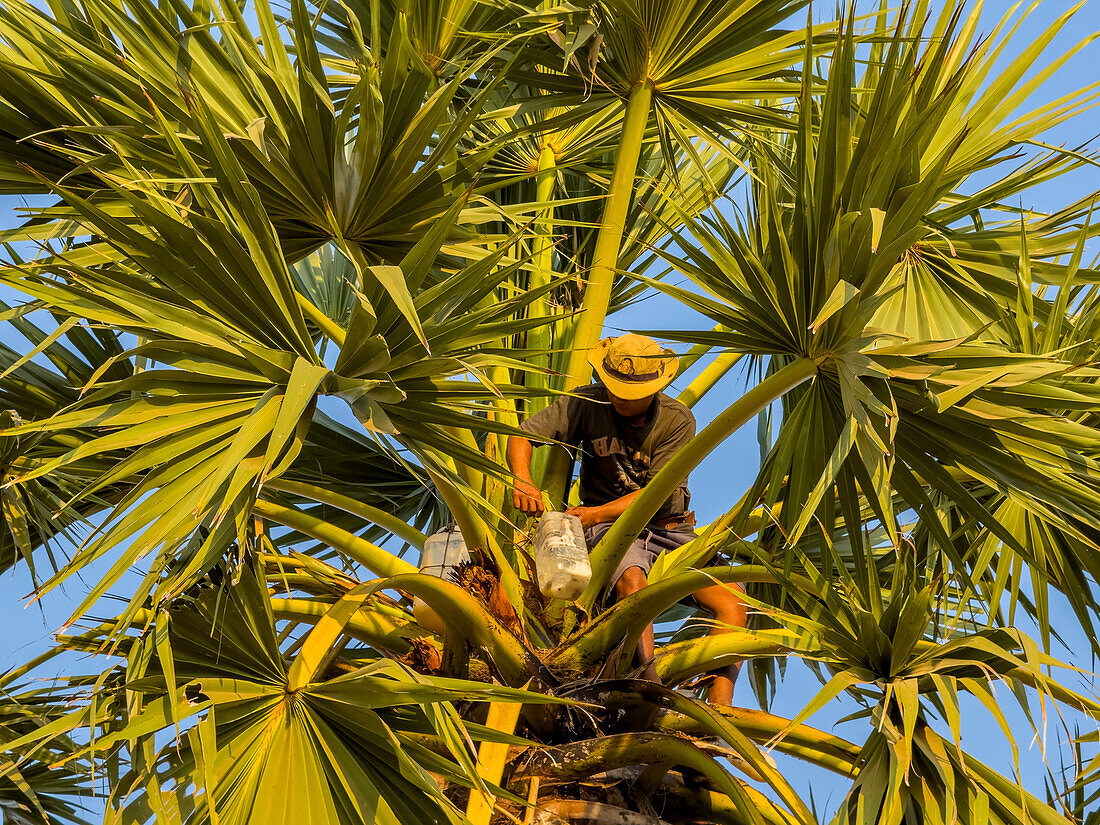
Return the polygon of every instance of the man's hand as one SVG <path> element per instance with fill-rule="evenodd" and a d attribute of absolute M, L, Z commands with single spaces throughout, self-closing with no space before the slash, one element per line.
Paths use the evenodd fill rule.
<path fill-rule="evenodd" d="M 506 453 L 508 463 L 516 478 L 513 488 L 513 504 L 517 510 L 530 516 L 541 516 L 544 510 L 542 491 L 532 482 L 530 467 L 533 449 L 531 442 L 525 438 L 511 435 L 508 439 Z"/>
<path fill-rule="evenodd" d="M 541 516 L 544 509 L 542 491 L 531 482 L 516 478 L 513 490 L 513 503 L 515 508 L 521 512 L 533 516 Z"/>
<path fill-rule="evenodd" d="M 609 520 L 599 507 L 593 507 L 578 506 L 567 508 L 566 513 L 577 517 L 581 521 L 582 528 L 587 529 L 595 525 Z"/>

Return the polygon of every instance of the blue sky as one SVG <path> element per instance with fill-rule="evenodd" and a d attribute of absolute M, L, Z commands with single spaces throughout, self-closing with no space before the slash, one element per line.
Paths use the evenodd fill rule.
<path fill-rule="evenodd" d="M 6 597 L 0 601 L 0 624 L 7 632 L 8 643 L 0 652 L 0 669 L 21 662 L 40 650 L 67 615 L 66 608 L 84 592 L 76 581 L 29 607 L 20 600 L 32 589 L 26 571 L 21 568 L 4 576 L 1 586 Z M 693 505 L 704 523 L 725 511 L 752 482 L 760 462 L 755 426 L 748 425 L 711 455 L 692 476 Z M 966 747 L 1003 773 L 1013 773 L 1011 752 L 988 712 L 974 704 L 964 709 Z M 668 327 L 675 316 L 675 324 L 707 326 L 706 319 L 685 317 L 686 310 L 658 295 L 614 316 L 609 335 L 619 330 Z M 1094 42 L 1066 65 L 1056 78 L 1034 94 L 1032 104 L 1050 101 L 1100 77 L 1100 42 Z M 1100 188 L 1100 170 L 1093 166 L 1070 179 L 1036 188 L 1024 206 L 1046 211 Z M 771 710 L 788 716 L 802 707 L 819 685 L 806 669 L 793 663 Z M 1100 0 L 1086 0 L 1072 25 L 1056 39 L 1048 56 L 1054 57 L 1100 28 Z M 1044 137 L 1047 143 L 1078 147 L 1100 135 L 1100 112 L 1093 110 Z M 743 391 L 745 375 L 737 370 L 696 407 L 697 418 L 704 424 Z M 799 777 L 797 787 L 810 788 L 818 805 L 832 811 L 847 783 L 807 769 Z M 1039 741 L 1029 745 L 1030 734 L 1020 734 L 1020 770 L 1026 786 L 1042 796 L 1043 763 Z M 1043 0 L 1023 27 L 1017 42 L 1025 41 L 1071 7 L 1060 0 Z M 1088 670 L 1093 663 L 1078 658 L 1078 653 L 1089 649 L 1064 603 L 1057 614 L 1068 618 L 1067 650 L 1054 653 Z M 828 729 L 854 708 L 849 704 L 838 703 L 810 719 L 812 725 Z M 11 226 L 18 221 L 17 208 L 28 204 L 19 198 L 0 198 L 0 226 Z M 982 29 L 988 32 L 1013 4 L 997 0 L 985 4 Z M 1022 713 L 1012 711 L 1013 702 L 1006 690 L 1003 706 L 1015 731 L 1027 731 L 1029 724 Z M 837 725 L 836 732 L 860 743 L 867 730 L 864 721 Z M 748 706 L 756 705 L 746 679 L 738 684 L 736 702 Z M 817 18 L 832 10 L 833 4 L 822 3 Z M 1077 688 L 1091 694 L 1097 689 L 1082 683 Z M 1005 60 L 1018 53 L 1018 47 L 1009 50 Z M 25 346 L 25 342 L 12 339 L 11 346 Z M 1053 719 L 1047 734 L 1054 736 Z M 1094 243 L 1091 254 L 1100 252 Z M 0 296 L 10 301 L 10 292 Z"/>

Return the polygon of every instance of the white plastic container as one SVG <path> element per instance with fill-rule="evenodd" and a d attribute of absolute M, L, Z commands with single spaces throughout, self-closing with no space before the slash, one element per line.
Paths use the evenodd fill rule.
<path fill-rule="evenodd" d="M 419 569 L 421 573 L 452 581 L 451 572 L 460 564 L 471 560 L 461 532 L 453 525 L 428 537 L 423 548 Z M 430 606 L 419 598 L 413 597 L 413 612 L 417 622 L 423 627 L 436 633 L 443 633 L 445 629 L 444 622 Z"/>
<path fill-rule="evenodd" d="M 592 573 L 583 531 L 580 520 L 576 516 L 549 510 L 541 518 L 534 539 L 534 556 L 539 588 L 543 595 L 557 599 L 573 600 L 579 596 L 590 581 Z"/>

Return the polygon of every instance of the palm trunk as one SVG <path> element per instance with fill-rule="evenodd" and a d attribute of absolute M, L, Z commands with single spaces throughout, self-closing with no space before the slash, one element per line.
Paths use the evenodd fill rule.
<path fill-rule="evenodd" d="M 637 84 L 630 94 L 611 181 L 581 307 L 578 314 L 566 373 L 564 390 L 571 390 L 588 383 L 592 369 L 587 361 L 587 351 L 599 341 L 608 308 L 627 216 L 633 193 L 635 177 L 651 109 L 654 89 L 652 82 L 647 80 Z M 569 458 L 562 450 L 554 450 L 548 461 L 543 485 L 555 507 L 561 507 L 566 492 Z"/>

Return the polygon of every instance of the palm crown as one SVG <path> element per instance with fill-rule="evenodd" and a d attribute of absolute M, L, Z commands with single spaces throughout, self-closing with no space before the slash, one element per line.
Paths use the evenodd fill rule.
<path fill-rule="evenodd" d="M 1090 197 L 1043 215 L 1010 205 L 1033 184 L 1095 167 L 1092 155 L 1042 144 L 1043 134 L 1095 104 L 1097 84 L 1020 115 L 1021 103 L 1072 55 L 1025 76 L 1072 11 L 1002 66 L 1007 24 L 980 39 L 977 12 L 914 6 L 802 27 L 800 0 L 659 0 L 569 3 L 361 2 L 311 8 L 296 0 L 282 19 L 267 5 L 85 1 L 36 7 L 18 0 L 0 9 L 0 192 L 55 196 L 5 237 L 9 252 L 0 279 L 22 297 L 2 318 L 33 345 L 26 354 L 4 347 L 0 565 L 29 565 L 41 596 L 88 569 L 96 580 L 48 652 L 3 676 L 1 802 L 19 822 L 84 821 L 71 799 L 107 769 L 107 822 L 624 822 L 814 823 L 819 815 L 767 753 L 768 747 L 848 778 L 836 822 L 1082 821 L 1096 802 L 1096 760 L 1042 800 L 961 748 L 960 696 L 975 696 L 997 713 L 993 682 L 1096 722 L 1100 704 L 1072 690 L 1052 652 L 1051 597 L 1064 596 L 1094 645 L 1100 500 L 1095 273 L 1082 258 L 1096 229 Z M 715 354 L 680 395 L 689 406 L 709 392 L 726 408 L 662 469 L 592 552 L 593 582 L 574 604 L 543 597 L 533 582 L 527 523 L 511 508 L 503 446 L 523 417 L 590 378 L 585 356 L 610 314 L 654 290 L 707 318 L 711 329 L 656 331 L 690 347 L 682 369 Z M 782 419 L 757 476 L 693 542 L 660 558 L 644 590 L 605 609 L 598 596 L 626 549 L 669 494 L 713 449 L 776 404 Z M 747 583 L 753 628 L 704 638 L 688 624 L 657 650 L 656 669 L 672 687 L 744 658 L 763 706 L 787 656 L 815 664 L 826 684 L 794 717 L 708 705 L 690 693 L 633 679 L 628 652 L 649 621 L 681 622 L 680 599 L 714 581 Z M 449 579 L 420 574 L 414 562 L 428 534 L 454 521 L 474 556 Z M 808 726 L 811 714 L 844 694 L 860 700 L 868 738 L 859 745 Z M 90 651 L 103 670 L 33 689 L 21 684 L 45 660 Z M 563 452 L 535 465 L 552 500 L 568 496 Z M 103 600 L 134 567 L 141 575 L 118 614 L 103 620 Z M 722 377 L 744 357 L 760 380 L 734 399 Z M 409 605 L 417 597 L 443 620 L 442 634 L 419 625 Z M 68 559 L 53 551 L 96 525 Z M 1017 613 L 1038 630 L 1038 642 L 1014 625 Z"/>

